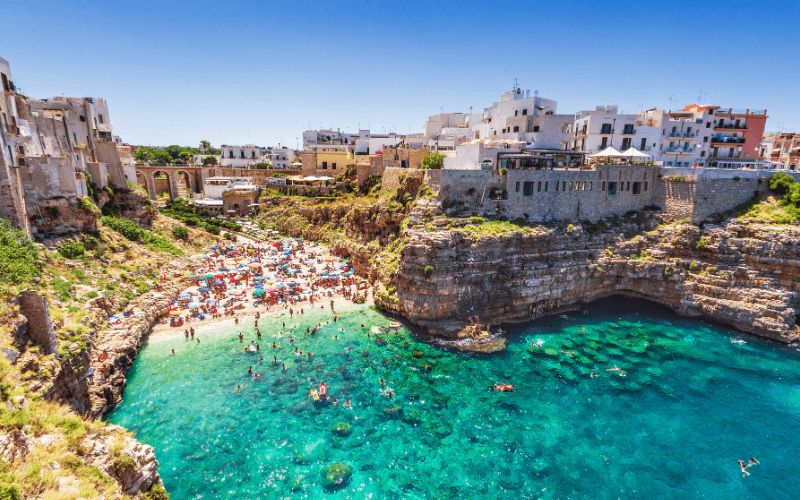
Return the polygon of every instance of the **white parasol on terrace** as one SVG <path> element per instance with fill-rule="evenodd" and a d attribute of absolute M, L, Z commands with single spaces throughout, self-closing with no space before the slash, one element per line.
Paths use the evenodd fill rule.
<path fill-rule="evenodd" d="M 619 154 L 621 157 L 635 159 L 652 158 L 652 155 L 647 154 L 640 151 L 632 147 Z"/>
<path fill-rule="evenodd" d="M 606 158 L 615 157 L 621 157 L 623 156 L 619 151 L 612 147 L 609 147 L 604 150 L 589 156 L 591 158 L 601 158 L 608 157 Z"/>

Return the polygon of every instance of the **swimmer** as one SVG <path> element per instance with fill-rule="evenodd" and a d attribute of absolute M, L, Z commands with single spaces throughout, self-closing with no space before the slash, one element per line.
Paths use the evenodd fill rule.
<path fill-rule="evenodd" d="M 751 457 L 749 461 L 748 466 L 752 466 L 760 463 L 758 460 L 753 457 Z"/>
<path fill-rule="evenodd" d="M 200 340 L 198 336 L 197 339 L 196 338 L 198 345 L 200 342 Z"/>
<path fill-rule="evenodd" d="M 334 399 L 333 403 L 332 401 L 333 405 L 337 405 L 338 403 L 338 399 Z"/>
<path fill-rule="evenodd" d="M 385 386 L 386 385 L 384 380 L 383 379 L 379 379 L 379 383 L 381 386 Z"/>
<path fill-rule="evenodd" d="M 275 355 L 274 357 L 273 364 L 277 364 L 277 359 Z"/>
<path fill-rule="evenodd" d="M 172 356 L 173 355 L 175 355 L 175 351 L 173 348 L 171 351 Z"/>
<path fill-rule="evenodd" d="M 620 368 L 616 367 L 616 364 L 615 367 L 611 369 L 607 369 L 607 371 L 623 371 Z"/>
<path fill-rule="evenodd" d="M 248 369 L 248 374 L 252 374 L 252 367 L 251 365 Z"/>
<path fill-rule="evenodd" d="M 352 409 L 351 401 L 350 400 L 346 400 L 343 406 L 346 408 L 351 409 Z"/>
<path fill-rule="evenodd" d="M 746 471 L 746 468 L 747 466 L 745 462 L 741 460 L 738 461 L 738 462 L 741 468 L 742 473 L 745 475 L 750 475 L 750 473 Z"/>
<path fill-rule="evenodd" d="M 185 331 L 185 338 L 188 339 L 189 337 L 189 333 L 188 329 L 186 330 Z"/>
<path fill-rule="evenodd" d="M 260 373 L 258 373 L 254 375 L 253 380 L 257 380 L 263 375 Z"/>
<path fill-rule="evenodd" d="M 283 362 L 281 365 L 283 370 L 286 370 L 285 364 Z"/>
<path fill-rule="evenodd" d="M 238 384 L 235 390 L 237 391 L 241 391 L 241 386 L 239 385 Z"/>
<path fill-rule="evenodd" d="M 598 375 L 594 373 L 591 373 L 590 376 L 590 378 L 598 377 Z"/>
<path fill-rule="evenodd" d="M 312 353 L 308 352 L 307 357 L 310 359 L 312 357 Z"/>
<path fill-rule="evenodd" d="M 264 360 L 263 356 L 260 356 L 259 358 L 259 362 L 263 361 Z"/>
<path fill-rule="evenodd" d="M 292 337 L 291 336 L 289 340 L 291 344 L 292 343 L 294 342 L 294 338 Z"/>
<path fill-rule="evenodd" d="M 338 335 L 335 335 L 334 338 L 336 340 L 338 340 Z"/>
<path fill-rule="evenodd" d="M 276 348 L 276 343 L 274 342 L 273 341 L 272 346 L 273 349 Z"/>

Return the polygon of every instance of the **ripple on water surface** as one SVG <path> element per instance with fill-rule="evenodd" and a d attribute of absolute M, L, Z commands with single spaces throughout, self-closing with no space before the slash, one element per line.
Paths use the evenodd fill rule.
<path fill-rule="evenodd" d="M 344 312 L 343 321 L 323 326 L 316 336 L 304 336 L 305 329 L 331 316 L 320 310 L 299 318 L 261 319 L 263 363 L 256 353 L 244 353 L 236 332 L 245 331 L 245 344 L 256 338 L 252 324 L 211 331 L 200 328 L 201 344 L 176 339 L 144 347 L 131 371 L 124 401 L 109 417 L 155 448 L 165 485 L 175 500 L 195 498 L 268 499 L 290 498 L 393 499 L 510 499 L 797 498 L 795 467 L 800 459 L 800 370 L 796 351 L 750 338 L 743 344 L 731 342 L 741 336 L 723 328 L 672 316 L 649 304 L 628 299 L 608 299 L 567 318 L 550 318 L 512 329 L 507 353 L 481 357 L 441 351 L 417 340 L 406 330 L 367 338 L 371 325 L 387 325 L 390 321 L 368 307 L 355 306 Z M 308 393 L 323 381 L 340 404 L 314 404 Z M 762 461 L 743 479 L 735 461 L 753 456 Z M 493 383 L 515 384 L 516 393 L 498 393 L 489 389 Z M 264 376 L 255 381 L 246 373 L 249 366 Z M 286 370 L 271 363 L 273 355 L 286 365 Z M 338 463 L 351 471 L 327 469 Z M 291 344 L 289 327 L 298 325 Z M 342 407 L 349 398 L 354 409 Z M 294 356 L 294 346 L 305 355 Z"/>

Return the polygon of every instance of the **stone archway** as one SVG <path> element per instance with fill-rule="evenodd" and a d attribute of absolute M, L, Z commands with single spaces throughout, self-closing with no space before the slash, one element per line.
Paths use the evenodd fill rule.
<path fill-rule="evenodd" d="M 173 201 L 178 195 L 178 191 L 174 173 L 173 173 L 166 169 L 162 170 L 154 170 L 152 174 L 154 190 L 156 197 L 153 201 L 165 202 L 166 200 Z"/>
<path fill-rule="evenodd" d="M 137 169 L 136 172 L 136 183 L 141 187 L 145 189 L 149 194 L 148 188 L 147 177 L 145 173 Z"/>

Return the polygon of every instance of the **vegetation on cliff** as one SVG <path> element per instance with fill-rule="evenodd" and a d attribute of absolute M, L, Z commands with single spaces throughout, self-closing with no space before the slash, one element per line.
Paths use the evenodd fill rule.
<path fill-rule="evenodd" d="M 763 195 L 739 206 L 733 211 L 740 216 L 740 220 L 748 220 L 754 222 L 782 224 L 788 224 L 800 220 L 800 183 L 796 182 L 792 176 L 783 172 L 779 172 L 772 175 L 767 182 L 772 194 Z"/>

